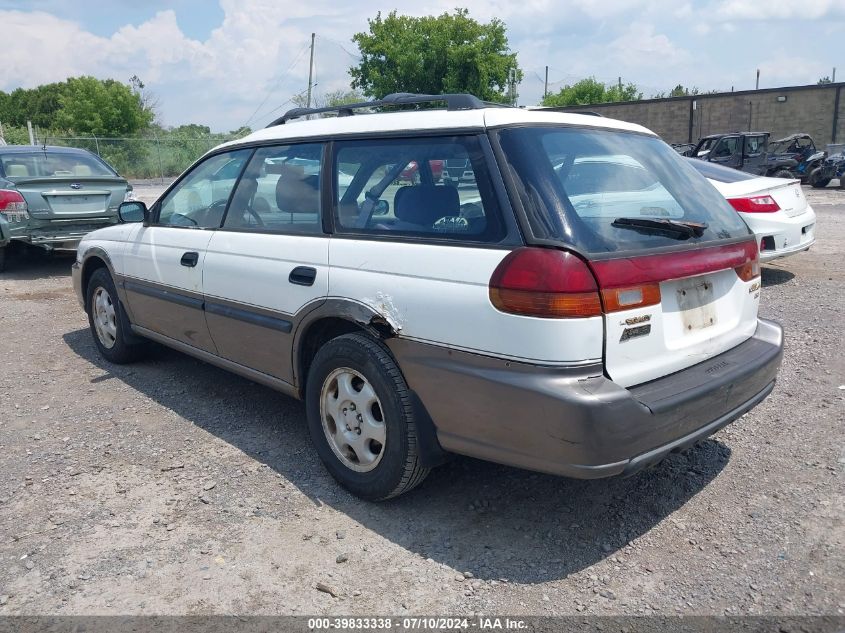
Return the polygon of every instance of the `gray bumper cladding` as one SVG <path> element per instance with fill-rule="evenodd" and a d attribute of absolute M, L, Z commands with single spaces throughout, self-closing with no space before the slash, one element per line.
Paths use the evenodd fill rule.
<path fill-rule="evenodd" d="M 707 437 L 757 405 L 771 392 L 782 359 L 783 337 L 780 325 L 760 319 L 754 336 L 731 350 L 689 368 L 648 383 L 625 390 L 604 376 L 601 364 L 563 368 L 529 365 L 397 339 L 388 341 L 408 381 L 434 421 L 439 442 L 445 450 L 505 464 L 577 478 L 594 478 L 631 473 L 661 459 L 667 454 Z"/>

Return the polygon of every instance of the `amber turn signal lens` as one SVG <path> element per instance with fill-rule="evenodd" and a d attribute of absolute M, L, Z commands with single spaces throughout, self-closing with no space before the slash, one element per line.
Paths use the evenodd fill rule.
<path fill-rule="evenodd" d="M 597 292 L 565 293 L 541 292 L 498 288 L 490 288 L 489 292 L 491 303 L 498 309 L 507 313 L 544 318 L 581 318 L 601 315 L 601 305 Z"/>
<path fill-rule="evenodd" d="M 759 260 L 755 259 L 735 268 L 736 273 L 742 281 L 748 282 L 760 276 L 761 274 Z"/>

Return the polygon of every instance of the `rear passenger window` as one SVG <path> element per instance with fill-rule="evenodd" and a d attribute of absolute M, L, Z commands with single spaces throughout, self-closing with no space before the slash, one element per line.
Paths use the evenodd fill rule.
<path fill-rule="evenodd" d="M 477 241 L 494 241 L 502 238 L 502 226 L 479 143 L 475 137 L 440 137 L 434 138 L 355 141 L 337 143 L 334 174 L 336 179 L 337 200 L 334 206 L 337 227 L 342 232 L 359 232 L 390 235 L 394 234 Z"/>
<path fill-rule="evenodd" d="M 230 202 L 223 225 L 224 229 L 255 230 L 283 233 L 323 234 L 320 212 L 320 177 L 323 149 L 322 144 L 298 144 L 263 148 L 256 151 L 240 179 Z"/>

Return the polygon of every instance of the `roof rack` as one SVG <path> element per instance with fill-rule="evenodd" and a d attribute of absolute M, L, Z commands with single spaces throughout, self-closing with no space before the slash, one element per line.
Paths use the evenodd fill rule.
<path fill-rule="evenodd" d="M 384 106 L 391 106 L 439 102 L 445 102 L 448 110 L 469 110 L 502 105 L 484 102 L 470 94 L 449 94 L 435 95 L 404 93 L 392 93 L 379 100 L 319 108 L 305 108 L 299 107 L 290 110 L 267 125 L 267 128 L 283 124 L 290 120 L 313 114 L 332 112 L 337 113 L 337 116 L 350 116 L 354 114 L 354 110 Z"/>

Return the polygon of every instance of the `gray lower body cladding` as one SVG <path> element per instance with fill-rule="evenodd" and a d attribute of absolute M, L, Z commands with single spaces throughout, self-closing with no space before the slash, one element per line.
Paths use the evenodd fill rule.
<path fill-rule="evenodd" d="M 780 325 L 760 319 L 754 336 L 731 350 L 682 371 L 636 387 L 624 389 L 603 375 L 601 364 L 578 367 L 543 367 L 498 359 L 395 338 L 387 341 L 408 381 L 433 420 L 441 447 L 452 452 L 538 471 L 580 478 L 594 478 L 631 473 L 717 431 L 761 402 L 772 389 L 782 357 L 783 337 Z"/>

